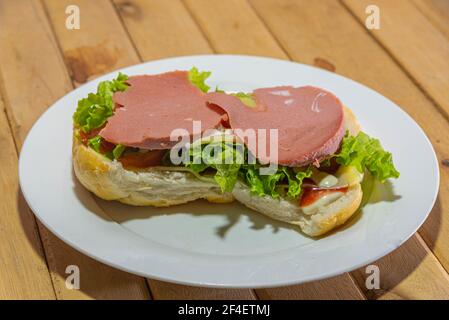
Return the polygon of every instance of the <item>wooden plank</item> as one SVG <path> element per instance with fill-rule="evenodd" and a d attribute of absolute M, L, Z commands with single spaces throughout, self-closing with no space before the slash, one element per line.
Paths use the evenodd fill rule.
<path fill-rule="evenodd" d="M 86 82 L 92 78 L 122 67 L 138 63 L 139 58 L 113 6 L 108 0 L 86 1 L 88 0 L 76 1 L 69 1 L 45 0 L 44 3 L 59 45 L 63 53 L 64 58 L 72 79 L 75 85 Z M 80 11 L 81 21 L 80 30 L 70 30 L 65 27 L 65 21 L 67 17 L 64 9 L 69 5 L 77 5 Z"/>
<path fill-rule="evenodd" d="M 69 69 L 71 78 L 75 85 L 79 85 L 101 74 L 129 65 L 138 63 L 139 59 L 118 17 L 112 4 L 106 0 L 95 1 L 81 0 L 74 1 L 56 0 L 45 0 L 44 4 L 64 58 Z M 51 252 L 48 259 L 55 269 L 55 276 L 54 280 L 59 290 L 59 297 L 65 299 L 82 299 L 86 298 L 109 299 L 149 299 L 150 295 L 144 279 L 106 266 L 75 251 L 66 245 L 59 242 L 58 249 Z M 66 265 L 73 263 L 75 260 L 82 276 L 82 292 L 66 289 L 63 278 L 56 276 L 63 273 Z M 82 21 L 80 30 L 70 30 L 65 27 L 65 8 L 69 5 L 78 5 Z M 48 246 L 53 247 L 57 239 L 53 237 L 49 240 Z"/>
<path fill-rule="evenodd" d="M 221 53 L 238 53 L 249 54 L 282 58 L 288 58 L 258 18 L 246 1 L 229 1 L 225 2 L 216 0 L 196 0 L 186 2 L 189 11 L 201 27 L 203 32 L 206 36 L 209 43 L 211 43 L 214 49 Z M 285 294 L 282 290 L 268 289 L 261 291 L 256 289 L 257 295 L 261 295 L 266 298 L 281 298 L 285 296 L 307 298 L 325 298 L 332 295 L 321 290 L 323 284 L 310 283 L 302 285 L 286 288 Z M 330 282 L 335 289 L 334 292 L 340 291 L 342 296 L 357 298 L 363 298 L 359 290 L 348 274 L 335 278 Z M 153 5 L 158 2 L 158 12 L 162 13 L 171 11 L 164 9 L 168 4 L 161 5 L 162 1 L 152 1 Z M 151 284 L 152 292 L 155 292 L 154 284 Z M 206 18 L 211 16 L 215 19 L 208 19 Z M 215 12 L 220 12 L 219 16 Z M 257 39 L 253 41 L 251 37 Z"/>
<path fill-rule="evenodd" d="M 51 270 L 54 285 L 58 299 L 69 300 L 91 299 L 112 300 L 120 299 L 121 300 L 146 300 L 150 299 L 150 294 L 144 279 L 108 266 L 90 258 L 80 253 L 64 243 L 48 231 L 40 227 L 41 233 L 46 251 L 48 263 Z M 65 283 L 66 277 L 65 270 L 68 265 L 75 265 L 79 267 L 80 273 L 80 290 L 71 290 L 67 288 Z"/>
<path fill-rule="evenodd" d="M 165 58 L 173 56 L 189 55 L 210 53 L 211 51 L 209 44 L 202 36 L 200 30 L 188 13 L 186 9 L 179 0 L 166 1 L 162 0 L 114 0 L 117 10 L 122 18 L 127 29 L 136 46 L 141 57 L 144 61 Z"/>
<path fill-rule="evenodd" d="M 434 111 L 432 103 L 426 103 L 422 106 L 418 103 L 415 95 L 411 95 L 405 88 L 401 88 L 402 92 L 394 91 L 393 86 L 388 87 L 386 85 L 383 92 L 388 92 L 390 97 L 404 96 L 400 100 L 396 100 L 420 125 L 424 129 L 431 140 L 435 148 L 440 161 L 449 158 L 449 140 L 447 140 L 449 133 L 449 127 L 447 121 L 443 120 L 440 113 Z M 438 199 L 430 217 L 420 230 L 420 234 L 444 266 L 446 270 L 449 270 L 449 244 L 446 240 L 443 235 L 449 233 L 449 218 L 448 214 L 449 202 L 449 167 L 442 166 L 440 171 L 441 177 L 440 190 Z M 382 1 L 382 22 L 386 19 L 384 13 L 389 12 L 388 7 Z M 432 52 L 432 56 L 439 55 L 439 51 L 430 51 L 431 47 L 428 52 Z M 426 38 L 426 36 L 419 33 L 416 39 Z M 447 74 L 439 73 L 443 78 L 447 78 Z M 399 42 L 407 42 L 406 38 L 399 37 L 403 40 Z M 409 14 L 407 9 L 404 14 Z M 416 12 L 411 15 L 416 17 Z M 409 46 L 414 46 L 411 41 Z M 446 66 L 448 60 L 449 56 L 446 59 Z M 412 29 L 413 24 L 409 25 Z M 386 76 L 385 72 L 381 73 Z M 446 88 L 444 92 L 448 92 Z M 407 23 L 408 20 L 403 22 Z M 395 28 L 394 26 L 389 28 Z"/>
<path fill-rule="evenodd" d="M 154 299 L 163 300 L 175 299 L 186 300 L 239 300 L 256 299 L 256 297 L 251 290 L 234 290 L 211 288 L 195 287 L 175 284 L 153 280 L 149 280 L 150 288 L 151 286 L 152 294 Z"/>
<path fill-rule="evenodd" d="M 184 2 L 211 44 L 215 52 L 231 54 L 235 53 L 253 55 L 261 55 L 284 59 L 286 56 L 269 32 L 263 25 L 249 5 L 246 1 L 236 0 L 221 1 L 197 0 L 188 0 Z"/>
<path fill-rule="evenodd" d="M 46 108 L 60 96 L 71 89 L 70 81 L 68 77 L 62 60 L 58 54 L 57 44 L 52 39 L 52 33 L 40 4 L 35 1 L 17 1 L 13 2 L 0 0 L 0 42 L 1 46 L 0 55 L 0 65 L 2 73 L 2 89 L 6 92 L 3 96 L 14 136 L 19 150 L 28 130 Z"/>
<path fill-rule="evenodd" d="M 284 1 L 259 0 L 250 2 L 293 60 L 313 65 L 318 59 L 326 61 L 327 65 L 331 65 L 337 72 L 369 86 L 401 105 L 424 129 L 433 143 L 440 159 L 449 154 L 449 134 L 446 121 L 414 83 L 376 42 L 366 32 L 344 7 L 334 1 Z M 418 293 L 421 297 L 432 298 L 444 292 L 447 298 L 448 280 L 438 261 L 427 249 L 417 236 L 394 252 L 396 259 L 383 259 L 383 269 L 396 271 L 389 276 L 396 279 L 396 283 L 401 283 L 401 288 L 408 288 L 425 287 L 430 284 L 439 290 Z M 421 230 L 421 232 L 441 262 L 449 268 L 449 248 L 445 236 L 449 231 L 449 217 L 443 213 L 449 211 L 449 170 L 441 170 L 441 180 L 440 197 L 429 218 Z M 414 274 L 423 276 L 413 276 L 409 273 L 410 269 L 402 269 L 399 265 L 405 262 L 414 266 Z M 400 296 L 402 292 L 397 292 L 396 287 L 392 287 L 390 293 Z M 317 19 L 317 17 L 326 17 L 332 13 L 332 19 Z M 364 281 L 359 281 L 359 287 L 364 288 Z"/>
<path fill-rule="evenodd" d="M 0 299 L 54 299 L 55 295 L 40 240 L 34 216 L 27 207 L 19 190 L 18 181 L 17 152 L 7 120 L 3 103 L 0 96 L 0 144 L 2 148 L 0 155 L 0 187 L 2 198 L 0 205 Z"/>
<path fill-rule="evenodd" d="M 70 74 L 73 84 L 78 85 L 94 77 L 121 67 L 138 62 L 138 58 L 131 43 L 124 30 L 114 8 L 109 1 L 103 0 L 94 2 L 85 0 L 79 1 L 61 1 L 49 0 L 43 2 Z M 84 299 L 88 298 L 103 299 L 149 299 L 150 295 L 144 279 L 107 266 L 92 259 L 74 250 L 51 235 L 46 241 L 51 248 L 58 248 L 48 253 L 48 260 L 53 270 L 55 286 L 58 290 L 58 298 L 63 299 Z M 75 264 L 79 266 L 82 279 L 81 291 L 66 289 L 63 276 L 67 264 Z M 65 27 L 65 8 L 69 5 L 77 5 L 80 10 L 82 22 L 80 30 L 70 30 Z"/>
<path fill-rule="evenodd" d="M 140 56 L 145 60 L 171 56 L 212 53 L 212 51 L 208 43 L 182 3 L 178 0 L 166 1 L 158 0 L 145 1 L 115 1 L 117 11 L 122 18 Z M 211 299 L 254 299 L 254 292 L 248 289 L 236 290 L 202 288 L 172 284 L 148 279 L 153 298 L 158 299 L 200 299 L 204 298 Z"/>
<path fill-rule="evenodd" d="M 20 147 L 28 130 L 40 114 L 54 101 L 72 88 L 69 77 L 43 8 L 41 2 L 30 1 L 0 2 L 0 21 L 2 21 L 0 44 L 2 48 L 0 55 L 1 78 L 9 80 L 1 82 L 6 102 L 6 106 L 14 132 L 16 144 Z M 64 244 L 40 224 L 38 224 L 57 297 L 62 299 L 95 298 L 148 298 L 149 294 L 145 283 L 142 279 L 103 265 L 90 259 Z M 76 265 L 80 268 L 81 278 L 81 290 L 68 290 L 65 285 L 65 270 L 67 265 Z M 88 12 L 84 12 L 84 19 L 88 19 Z M 21 290 L 29 290 L 30 284 Z M 87 31 L 91 36 L 95 30 Z M 110 21 L 111 17 L 104 17 Z M 33 282 L 30 277 L 28 281 Z"/>
<path fill-rule="evenodd" d="M 350 275 L 346 273 L 346 274 L 340 276 L 327 279 L 299 285 L 265 289 L 260 289 L 256 290 L 257 294 L 260 299 L 304 300 L 360 300 L 365 299 L 365 297 L 356 284 Z"/>
<path fill-rule="evenodd" d="M 438 264 L 434 257 L 421 238 L 416 236 L 407 241 L 400 249 L 395 251 L 391 254 L 373 263 L 378 266 L 380 271 L 380 290 L 367 290 L 365 286 L 362 289 L 367 297 L 371 299 L 449 299 L 448 275 L 440 264 Z M 364 283 L 366 278 L 365 267 L 353 272 L 355 279 L 360 283 Z M 404 259 L 404 253 L 409 256 L 418 255 L 423 258 L 420 262 L 413 259 Z M 444 281 L 440 284 L 438 281 Z"/>
<path fill-rule="evenodd" d="M 418 7 L 414 5 L 412 1 L 396 1 L 380 0 L 375 3 L 380 8 L 381 16 L 381 28 L 371 33 L 394 57 L 398 62 L 419 85 L 425 92 L 431 96 L 449 119 L 449 79 L 449 39 L 425 17 Z M 345 0 L 344 3 L 363 24 L 366 18 L 365 8 L 373 2 L 369 0 Z"/>
<path fill-rule="evenodd" d="M 448 24 L 449 16 L 449 1 L 445 0 L 413 0 L 415 6 L 434 24 L 436 28 L 437 28 L 449 38 L 449 22 Z"/>

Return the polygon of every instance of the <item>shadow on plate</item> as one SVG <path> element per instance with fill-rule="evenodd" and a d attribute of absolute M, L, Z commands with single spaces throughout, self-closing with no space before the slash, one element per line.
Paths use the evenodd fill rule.
<path fill-rule="evenodd" d="M 236 202 L 224 204 L 210 203 L 205 200 L 198 200 L 184 204 L 167 207 L 156 208 L 152 207 L 142 207 L 123 204 L 117 201 L 111 201 L 100 199 L 83 187 L 76 177 L 72 169 L 72 177 L 74 181 L 74 190 L 76 195 L 82 204 L 91 212 L 97 215 L 107 221 L 114 221 L 121 224 L 127 221 L 135 220 L 150 219 L 155 217 L 182 213 L 197 217 L 212 215 L 219 215 L 225 217 L 226 223 L 216 228 L 216 235 L 224 239 L 227 234 L 239 221 L 244 214 L 252 224 L 250 229 L 257 230 L 261 230 L 267 228 L 271 228 L 272 232 L 276 233 L 283 229 L 293 230 L 300 233 L 305 237 L 313 239 L 319 239 L 342 231 L 352 226 L 360 219 L 363 212 L 363 207 L 370 204 L 374 204 L 383 201 L 395 201 L 401 196 L 395 195 L 392 184 L 388 181 L 383 184 L 375 182 L 369 186 L 365 186 L 365 193 L 370 196 L 362 198 L 362 203 L 359 209 L 344 225 L 333 230 L 325 235 L 318 237 L 310 237 L 301 232 L 299 227 L 279 221 L 273 220 Z"/>
<path fill-rule="evenodd" d="M 300 232 L 299 228 L 289 224 L 272 220 L 252 210 L 245 207 L 241 204 L 237 202 L 222 204 L 210 203 L 205 200 L 198 200 L 184 204 L 167 207 L 158 208 L 138 207 L 131 206 L 117 202 L 106 201 L 99 198 L 95 198 L 99 206 L 107 211 L 109 217 L 118 223 L 122 223 L 128 221 L 140 219 L 150 219 L 159 216 L 164 216 L 181 213 L 195 217 L 214 216 L 218 215 L 224 217 L 226 221 L 224 224 L 216 228 L 215 232 L 220 238 L 225 238 L 228 232 L 238 223 L 242 216 L 246 216 L 251 223 L 251 229 L 256 230 L 261 230 L 266 228 L 270 228 L 274 234 L 283 229 L 288 229 Z"/>
<path fill-rule="evenodd" d="M 212 215 L 220 215 L 226 218 L 226 223 L 216 229 L 216 234 L 223 239 L 244 214 L 252 224 L 250 229 L 257 230 L 261 230 L 267 228 L 271 228 L 272 232 L 276 233 L 283 229 L 293 230 L 297 232 L 301 232 L 299 227 L 282 222 L 270 219 L 248 208 L 237 202 L 225 204 L 210 203 L 205 200 L 198 200 L 184 204 L 167 207 L 156 208 L 152 207 L 142 207 L 123 204 L 117 201 L 111 201 L 100 199 L 87 190 L 78 180 L 72 169 L 72 176 L 74 183 L 74 191 L 77 197 L 86 209 L 107 221 L 114 221 L 120 224 L 127 221 L 142 219 L 150 219 L 154 217 L 182 213 L 197 217 Z"/>

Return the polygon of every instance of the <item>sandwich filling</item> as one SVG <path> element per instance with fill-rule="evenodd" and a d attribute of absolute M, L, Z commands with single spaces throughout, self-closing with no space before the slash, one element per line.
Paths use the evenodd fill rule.
<path fill-rule="evenodd" d="M 250 93 L 225 93 L 217 88 L 213 93 L 205 82 L 211 72 L 201 72 L 193 68 L 189 71 L 178 71 L 161 74 L 129 77 L 120 73 L 115 80 L 100 82 L 96 92 L 79 101 L 77 109 L 73 116 L 76 136 L 83 144 L 102 154 L 111 160 L 120 162 L 126 169 L 171 167 L 190 171 L 199 179 L 204 179 L 217 183 L 223 192 L 231 192 L 238 181 L 244 183 L 254 195 L 276 198 L 282 197 L 294 200 L 302 207 L 305 214 L 313 214 L 318 206 L 333 201 L 345 193 L 354 181 L 359 181 L 365 171 L 383 183 L 388 178 L 399 178 L 399 173 L 394 166 L 391 153 L 384 150 L 379 141 L 362 132 L 352 136 L 345 130 L 343 107 L 340 101 L 331 93 L 315 87 L 294 87 L 288 86 L 257 89 Z M 262 153 L 260 147 L 249 144 L 246 136 L 238 134 L 248 129 L 277 130 L 278 134 L 277 159 L 273 160 L 270 145 L 266 144 Z M 180 149 L 174 149 L 178 142 L 172 138 L 173 129 L 180 129 L 191 141 Z M 218 134 L 204 136 L 196 140 L 192 125 L 196 120 L 202 124 L 200 134 L 211 129 L 217 130 Z M 180 163 L 173 160 L 173 154 L 182 151 L 184 160 Z M 275 162 L 276 166 L 269 174 L 262 174 L 261 169 L 268 167 Z M 260 130 L 255 134 L 258 141 Z M 349 175 L 357 179 L 348 179 Z"/>

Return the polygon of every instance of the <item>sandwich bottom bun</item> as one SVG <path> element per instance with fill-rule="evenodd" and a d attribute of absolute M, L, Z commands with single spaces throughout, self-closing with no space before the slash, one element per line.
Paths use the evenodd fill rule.
<path fill-rule="evenodd" d="M 216 203 L 225 203 L 237 200 L 246 206 L 276 220 L 282 221 L 299 226 L 304 233 L 310 236 L 319 236 L 346 222 L 357 210 L 362 200 L 362 191 L 360 183 L 363 175 L 352 174 L 350 170 L 340 170 L 340 175 L 337 171 L 337 179 L 349 182 L 348 190 L 332 202 L 321 205 L 311 213 L 306 214 L 297 201 L 282 198 L 276 199 L 269 196 L 260 197 L 252 194 L 247 186 L 241 182 L 237 183 L 232 193 L 222 193 L 219 186 L 212 181 L 200 180 L 192 173 L 179 168 L 155 167 L 129 170 L 124 168 L 120 162 L 111 160 L 82 144 L 77 137 L 74 130 L 73 149 L 72 148 L 74 172 L 82 185 L 99 197 L 106 200 L 116 200 L 126 204 L 138 206 L 149 206 L 164 207 L 188 202 L 200 199 L 204 199 Z M 350 133 L 355 135 L 360 129 L 355 117 L 349 109 L 345 108 L 345 127 Z"/>
<path fill-rule="evenodd" d="M 267 196 L 261 197 L 252 194 L 247 186 L 241 182 L 237 183 L 232 193 L 221 193 L 219 186 L 214 183 L 198 179 L 194 174 L 184 171 L 174 171 L 159 167 L 130 170 L 125 169 L 120 162 L 111 160 L 82 144 L 76 137 L 73 142 L 73 158 L 74 172 L 82 185 L 99 197 L 106 200 L 116 200 L 126 204 L 141 206 L 151 206 L 162 207 L 185 203 L 199 199 L 204 199 L 216 203 L 225 203 L 237 200 L 246 206 L 271 218 L 299 226 L 304 233 L 310 236 L 319 236 L 342 224 L 349 219 L 359 206 L 362 198 L 360 182 L 355 182 L 341 197 L 326 205 L 321 206 L 312 214 L 305 214 L 298 202 L 282 198 L 277 199 Z"/>
<path fill-rule="evenodd" d="M 78 139 L 74 137 L 72 150 L 74 171 L 82 185 L 99 197 L 106 200 L 116 200 L 126 204 L 141 206 L 153 206 L 162 207 L 180 204 L 199 199 L 205 199 L 211 202 L 221 203 L 232 202 L 235 198 L 229 193 L 222 193 L 220 187 L 214 183 L 200 180 L 190 172 L 169 170 L 158 167 L 130 170 L 125 169 L 120 162 L 111 160 L 82 144 Z"/>
<path fill-rule="evenodd" d="M 326 205 L 321 206 L 312 214 L 305 214 L 301 207 L 298 205 L 298 201 L 291 201 L 283 198 L 275 199 L 269 196 L 260 197 L 252 194 L 244 184 L 239 182 L 233 191 L 234 198 L 248 207 L 265 215 L 273 219 L 300 226 L 301 230 L 306 234 L 310 236 L 318 236 L 323 234 L 346 222 L 357 210 L 362 200 L 362 192 L 360 183 L 353 185 L 340 197 L 334 201 Z"/>

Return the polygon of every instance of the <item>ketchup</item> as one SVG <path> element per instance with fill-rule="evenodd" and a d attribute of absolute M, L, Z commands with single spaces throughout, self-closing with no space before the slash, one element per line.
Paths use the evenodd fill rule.
<path fill-rule="evenodd" d="M 101 141 L 100 148 L 100 152 L 103 154 L 105 154 L 113 150 L 115 150 L 114 149 L 116 145 L 112 143 L 105 141 L 107 140 L 102 139 Z"/>
<path fill-rule="evenodd" d="M 348 191 L 348 187 L 346 186 L 339 187 L 323 188 L 316 186 L 315 187 L 309 186 L 304 186 L 303 188 L 303 192 L 302 196 L 300 200 L 300 206 L 303 207 L 310 205 L 316 201 L 320 198 L 326 195 L 336 192 L 340 192 L 345 193 Z"/>
<path fill-rule="evenodd" d="M 91 131 L 87 132 L 87 133 L 82 130 L 79 130 L 79 136 L 82 143 L 87 146 L 89 142 L 89 138 L 90 139 L 98 135 L 99 132 L 101 131 L 102 127 L 91 130 Z M 100 149 L 100 153 L 104 154 L 114 149 L 116 145 L 107 141 L 103 139 L 101 140 Z"/>
<path fill-rule="evenodd" d="M 87 133 L 82 130 L 79 130 L 79 136 L 81 141 L 84 145 L 88 145 L 88 140 L 96 136 L 100 132 L 101 128 L 96 128 L 98 129 L 94 129 L 88 132 Z"/>
<path fill-rule="evenodd" d="M 133 153 L 126 153 L 121 156 L 118 160 L 122 163 L 125 168 L 128 167 L 143 168 L 160 165 L 166 150 L 153 150 L 145 153 L 141 153 L 137 152 Z M 81 130 L 79 132 L 79 136 L 82 143 L 87 146 L 90 139 L 98 135 L 102 128 L 94 129 L 87 133 Z M 116 145 L 107 141 L 102 138 L 100 146 L 100 153 L 105 154 L 113 150 Z"/>

